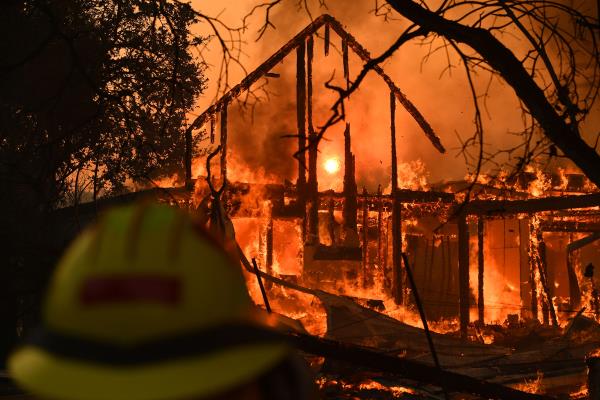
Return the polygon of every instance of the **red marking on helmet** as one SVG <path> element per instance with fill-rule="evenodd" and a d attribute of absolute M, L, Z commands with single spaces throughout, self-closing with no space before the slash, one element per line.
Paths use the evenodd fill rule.
<path fill-rule="evenodd" d="M 175 305 L 179 303 L 181 298 L 181 281 L 175 277 L 155 276 L 144 276 L 137 275 L 133 276 L 114 276 L 96 277 L 88 279 L 84 284 L 80 293 L 80 299 L 83 304 L 88 305 L 95 305 L 109 303 L 156 303 L 170 305 Z"/>

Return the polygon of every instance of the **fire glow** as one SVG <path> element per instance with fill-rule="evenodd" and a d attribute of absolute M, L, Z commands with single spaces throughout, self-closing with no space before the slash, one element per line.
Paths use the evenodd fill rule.
<path fill-rule="evenodd" d="M 336 157 L 331 157 L 333 158 L 329 158 L 324 162 L 323 166 L 326 172 L 332 175 L 335 174 L 340 171 L 341 164 L 340 160 Z"/>

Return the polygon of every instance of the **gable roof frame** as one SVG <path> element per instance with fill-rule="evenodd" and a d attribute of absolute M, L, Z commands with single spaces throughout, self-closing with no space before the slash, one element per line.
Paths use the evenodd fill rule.
<path fill-rule="evenodd" d="M 259 66 L 245 77 L 240 83 L 233 87 L 202 113 L 189 125 L 185 132 L 186 146 L 184 165 L 186 178 L 186 182 L 191 182 L 192 146 L 192 132 L 200 128 L 207 120 L 223 110 L 231 102 L 238 97 L 245 91 L 249 90 L 251 86 L 264 76 L 294 50 L 305 43 L 306 39 L 316 33 L 322 26 L 327 25 L 331 28 L 347 43 L 349 48 L 366 64 L 372 61 L 370 54 L 351 34 L 346 31 L 339 21 L 326 13 L 316 19 Z M 421 128 L 434 147 L 442 154 L 446 151 L 441 141 L 431 126 L 416 107 L 379 65 L 374 65 L 373 69 L 384 81 L 399 102 L 413 118 Z"/>

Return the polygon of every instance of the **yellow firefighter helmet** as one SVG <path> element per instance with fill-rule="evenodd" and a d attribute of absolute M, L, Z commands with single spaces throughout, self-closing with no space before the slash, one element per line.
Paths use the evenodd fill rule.
<path fill-rule="evenodd" d="M 8 358 L 8 366 L 11 376 L 25 389 L 45 398 L 72 400 L 158 400 L 207 396 L 232 389 L 252 380 L 275 365 L 287 355 L 288 349 L 279 335 L 259 324 L 257 314 L 248 295 L 241 269 L 219 243 L 181 211 L 164 205 L 147 204 L 117 208 L 106 213 L 95 226 L 83 232 L 65 253 L 51 280 L 42 311 L 42 327 Z"/>

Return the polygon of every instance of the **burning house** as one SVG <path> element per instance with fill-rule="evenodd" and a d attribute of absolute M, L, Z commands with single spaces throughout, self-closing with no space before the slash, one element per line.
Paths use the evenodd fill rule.
<path fill-rule="evenodd" d="M 424 325 L 417 311 L 417 295 L 432 328 L 441 366 L 463 375 L 520 388 L 544 375 L 544 386 L 548 392 L 574 391 L 585 382 L 584 354 L 599 345 L 596 330 L 592 340 L 575 342 L 572 336 L 582 323 L 592 326 L 600 317 L 600 301 L 594 267 L 600 265 L 600 194 L 581 174 L 559 171 L 552 175 L 532 171 L 486 183 L 482 176 L 474 182 L 460 181 L 432 185 L 419 183 L 419 172 L 408 185 L 400 177 L 408 167 L 396 155 L 400 140 L 395 114 L 403 109 L 411 116 L 436 151 L 446 150 L 430 125 L 390 77 L 376 64 L 373 71 L 384 84 L 387 120 L 384 134 L 391 145 L 385 149 L 388 181 L 379 180 L 374 188 L 360 185 L 354 143 L 370 139 L 348 120 L 338 133 L 333 153 L 317 146 L 319 129 L 313 120 L 316 112 L 313 82 L 316 49 L 314 37 L 320 35 L 325 59 L 334 47 L 342 57 L 343 84 L 350 85 L 349 58 L 352 53 L 364 63 L 371 61 L 368 51 L 333 18 L 325 14 L 314 21 L 195 119 L 186 132 L 185 188 L 154 190 L 154 194 L 166 201 L 183 203 L 200 213 L 230 221 L 246 265 L 249 290 L 258 305 L 269 300 L 272 310 L 295 320 L 294 324 L 311 334 L 381 350 L 387 354 L 432 365 L 435 360 L 420 327 Z M 264 79 L 285 79 L 278 70 L 288 60 L 294 73 L 292 106 L 271 98 L 269 107 L 281 107 L 280 113 L 294 116 L 294 132 L 279 127 L 277 118 L 255 132 L 252 124 L 233 121 L 247 107 L 243 97 Z M 531 341 L 531 326 L 548 328 L 537 332 L 536 340 L 552 339 L 534 350 L 530 342 L 526 354 L 515 350 L 518 346 L 500 325 Z M 498 387 L 482 392 L 474 382 L 446 376 L 438 372 L 446 384 L 469 385 L 492 398 Z M 206 145 L 208 159 L 194 160 L 193 146 L 199 139 Z M 270 142 L 288 136 L 282 149 Z M 265 292 L 260 292 L 256 276 L 263 276 Z M 253 156 L 267 147 L 271 158 Z M 245 147 L 245 157 L 237 155 L 241 142 Z M 378 387 L 373 381 L 362 389 Z M 268 138 L 256 139 L 262 132 Z M 270 164 L 258 169 L 262 161 Z M 472 196 L 465 202 L 467 190 Z"/>
<path fill-rule="evenodd" d="M 228 183 L 222 201 L 236 229 L 238 239 L 263 270 L 328 291 L 368 299 L 390 299 L 397 305 L 410 303 L 409 292 L 400 257 L 401 252 L 407 252 L 431 319 L 460 317 L 462 334 L 471 320 L 503 321 L 507 316 L 493 311 L 486 313 L 486 288 L 495 298 L 488 308 L 497 310 L 504 301 L 506 313 L 557 324 L 560 312 L 576 309 L 581 303 L 581 287 L 573 263 L 597 263 L 594 251 L 573 259 L 574 251 L 592 244 L 598 232 L 600 195 L 593 190 L 583 175 L 569 174 L 550 176 L 532 172 L 509 178 L 494 186 L 481 183 L 471 185 L 475 200 L 462 202 L 466 182 L 451 182 L 416 190 L 399 187 L 395 114 L 398 103 L 415 119 L 436 150 L 444 152 L 444 147 L 422 115 L 381 68 L 373 68 L 389 89 L 389 122 L 391 177 L 388 188 L 370 192 L 356 183 L 356 156 L 352 150 L 353 130 L 348 122 L 343 129 L 343 153 L 323 160 L 315 141 L 317 132 L 313 120 L 313 66 L 315 55 L 313 35 L 323 30 L 325 57 L 329 51 L 332 31 L 340 37 L 344 79 L 348 80 L 348 58 L 351 50 L 366 63 L 370 60 L 368 52 L 333 18 L 325 15 L 312 23 L 195 120 L 188 131 L 189 143 L 195 134 L 205 135 L 218 150 L 219 165 L 213 168 L 213 180 Z M 296 179 L 294 183 L 284 177 L 265 177 L 239 162 L 233 164 L 227 159 L 239 160 L 227 143 L 236 135 L 246 136 L 247 132 L 232 131 L 228 126 L 228 109 L 261 78 L 280 76 L 272 70 L 295 52 L 297 153 L 289 162 L 296 162 Z M 344 171 L 339 190 L 320 186 L 319 177 L 324 173 L 335 173 Z M 186 164 L 188 186 L 198 179 L 197 197 L 207 196 L 204 178 L 193 176 L 191 152 Z M 499 289 L 493 286 L 499 281 L 505 286 Z M 486 285 L 487 272 L 493 278 Z M 484 270 L 491 264 L 494 271 Z"/>

